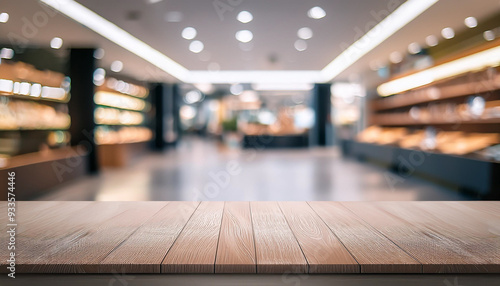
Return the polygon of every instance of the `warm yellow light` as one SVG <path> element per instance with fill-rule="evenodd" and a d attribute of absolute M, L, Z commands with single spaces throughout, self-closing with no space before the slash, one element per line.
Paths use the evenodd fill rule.
<path fill-rule="evenodd" d="M 101 105 L 118 108 L 132 110 L 139 111 L 143 110 L 146 106 L 146 104 L 143 100 L 125 95 L 120 94 L 116 93 L 101 91 L 97 91 L 94 96 L 94 102 L 99 105 Z"/>
<path fill-rule="evenodd" d="M 469 72 L 483 69 L 488 67 L 497 66 L 500 64 L 500 46 L 498 46 L 493 48 L 468 56 L 446 63 L 397 79 L 388 82 L 381 85 L 376 89 L 381 96 L 387 96 L 400 93 L 406 91 L 429 84 L 436 81 L 448 78 Z"/>

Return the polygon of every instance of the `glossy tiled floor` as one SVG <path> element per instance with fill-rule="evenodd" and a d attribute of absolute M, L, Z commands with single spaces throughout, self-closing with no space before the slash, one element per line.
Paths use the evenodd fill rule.
<path fill-rule="evenodd" d="M 420 179 L 394 179 L 394 175 L 379 167 L 342 158 L 335 148 L 322 148 L 295 150 L 227 150 L 210 141 L 191 139 L 184 140 L 176 150 L 156 154 L 152 153 L 141 158 L 128 168 L 106 170 L 97 176 L 84 178 L 66 185 L 38 199 L 43 200 L 89 200 L 112 201 L 147 200 L 167 200 L 254 201 L 299 201 L 322 200 L 340 201 L 407 200 L 469 200 L 473 199 Z"/>

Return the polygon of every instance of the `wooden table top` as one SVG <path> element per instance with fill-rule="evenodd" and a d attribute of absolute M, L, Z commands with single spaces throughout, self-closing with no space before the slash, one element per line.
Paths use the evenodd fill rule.
<path fill-rule="evenodd" d="M 280 273 L 500 273 L 500 202 L 103 202 L 18 202 L 16 213 L 16 269 L 18 273 Z M 2 231 L 0 237 L 1 272 L 6 272 L 6 261 L 8 257 L 7 206 L 4 201 L 0 205 Z"/>

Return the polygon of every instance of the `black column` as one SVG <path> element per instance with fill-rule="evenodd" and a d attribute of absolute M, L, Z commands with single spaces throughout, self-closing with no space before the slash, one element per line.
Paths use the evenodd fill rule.
<path fill-rule="evenodd" d="M 167 146 L 175 146 L 179 138 L 180 130 L 180 120 L 179 116 L 180 102 L 179 87 L 175 84 L 171 84 L 157 83 L 152 86 L 151 91 L 153 98 L 153 103 L 155 108 L 154 131 L 155 135 L 154 144 L 154 149 L 160 151 L 164 150 Z"/>
<path fill-rule="evenodd" d="M 173 117 L 173 129 L 175 132 L 175 141 L 171 143 L 175 146 L 180 139 L 181 139 L 182 131 L 180 120 L 180 109 L 182 102 L 180 91 L 178 84 L 174 84 L 173 86 L 172 84 L 171 94 L 172 102 L 171 100 L 171 105 Z"/>
<path fill-rule="evenodd" d="M 331 97 L 330 84 L 315 84 L 313 91 L 313 108 L 315 112 L 315 124 L 311 131 L 311 141 L 312 145 L 323 146 L 327 146 L 327 134 L 330 123 L 331 101 Z"/>
<path fill-rule="evenodd" d="M 164 117 L 165 111 L 165 97 L 164 99 L 165 86 L 160 83 L 155 83 L 150 88 L 152 98 L 152 102 L 154 107 L 154 113 L 153 128 L 154 134 L 153 149 L 160 151 L 164 150 L 165 144 L 165 137 L 164 139 L 165 129 Z"/>
<path fill-rule="evenodd" d="M 71 80 L 71 99 L 68 105 L 69 111 L 72 121 L 70 129 L 71 141 L 71 146 L 82 145 L 88 150 L 88 173 L 97 173 L 98 169 L 97 152 L 94 137 L 94 131 L 95 127 L 94 118 L 94 112 L 95 106 L 93 98 L 94 94 L 93 74 L 95 69 L 94 49 L 70 49 L 69 74 Z"/>

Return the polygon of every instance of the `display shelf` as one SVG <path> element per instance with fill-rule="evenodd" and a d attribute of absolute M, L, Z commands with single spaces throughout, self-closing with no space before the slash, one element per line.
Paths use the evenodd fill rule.
<path fill-rule="evenodd" d="M 451 99 L 477 94 L 492 92 L 500 90 L 500 72 L 498 72 L 498 67 L 494 70 L 499 74 L 490 75 L 485 71 L 475 73 L 455 78 L 452 84 L 446 84 L 447 81 L 432 86 L 416 89 L 412 91 L 401 94 L 380 99 L 373 102 L 371 108 L 376 111 L 390 110 L 399 108 Z M 474 80 L 474 78 L 479 78 L 479 80 Z"/>
<path fill-rule="evenodd" d="M 455 55 L 450 59 L 423 70 L 394 78 L 381 85 L 377 89 L 382 95 L 389 90 L 404 90 L 409 87 L 418 85 L 411 82 L 416 76 L 427 76 L 430 83 L 387 97 L 374 99 L 370 104 L 371 112 L 368 116 L 368 122 L 371 127 L 393 127 L 404 128 L 407 132 L 400 134 L 399 140 L 403 140 L 404 135 L 409 143 L 417 139 L 431 141 L 437 140 L 433 134 L 443 131 L 452 132 L 462 132 L 465 137 L 457 137 L 455 142 L 464 145 L 462 152 L 456 152 L 457 155 L 468 156 L 470 152 L 480 151 L 480 149 L 472 148 L 474 139 L 472 134 L 477 133 L 476 138 L 481 141 L 480 136 L 487 138 L 489 134 L 499 136 L 500 132 L 500 68 L 495 60 L 490 58 L 500 52 L 500 40 L 476 48 L 466 54 Z M 496 140 L 486 141 L 476 147 L 484 149 L 500 143 Z M 481 55 L 482 64 L 477 66 L 477 55 Z M 434 82 L 430 79 L 440 79 Z M 404 143 L 399 146 L 404 147 Z"/>
<path fill-rule="evenodd" d="M 95 90 L 94 101 L 96 106 L 94 112 L 94 120 L 96 127 L 94 132 L 98 153 L 98 159 L 100 166 L 107 167 L 122 167 L 128 165 L 135 158 L 147 149 L 148 143 L 152 137 L 152 131 L 146 126 L 148 122 L 147 117 L 147 113 L 151 107 L 148 101 L 149 91 L 146 87 L 113 78 L 103 78 L 98 82 L 94 81 L 97 85 Z"/>
<path fill-rule="evenodd" d="M 436 120 L 430 120 L 426 121 L 422 120 L 417 120 L 412 118 L 407 114 L 385 114 L 383 115 L 376 115 L 372 117 L 371 123 L 375 125 L 388 126 L 395 126 L 418 125 L 447 125 L 470 124 L 500 124 L 500 118 L 490 118 L 468 119 L 461 119 L 456 121 Z M 499 131 L 500 133 L 500 126 Z"/>
<path fill-rule="evenodd" d="M 354 157 L 363 161 L 368 160 L 376 162 L 391 170 L 402 179 L 409 177 L 416 176 L 422 177 L 457 188 L 462 191 L 473 192 L 482 197 L 487 198 L 496 199 L 500 198 L 500 163 L 471 156 L 459 156 L 447 154 L 402 148 L 391 145 L 383 145 L 360 142 L 352 140 L 346 140 L 343 142 L 344 148 L 343 152 L 345 156 Z M 399 181 L 395 177 L 394 182 Z"/>
<path fill-rule="evenodd" d="M 48 191 L 61 184 L 84 175 L 87 167 L 86 153 L 79 148 L 74 148 L 67 147 L 63 148 L 42 151 L 15 156 L 3 160 L 2 168 L 0 166 L 0 184 L 7 185 L 6 179 L 8 178 L 6 172 L 16 172 L 16 177 L 25 179 L 16 181 L 16 189 L 19 190 L 16 194 L 16 200 L 30 200 L 44 194 Z M 4 196 L 4 201 L 8 196 Z"/>
<path fill-rule="evenodd" d="M 11 62 L 7 60 L 0 63 L 0 139 L 4 142 L 15 142 L 14 145 L 5 143 L 0 151 L 3 155 L 14 156 L 34 152 L 46 147 L 57 147 L 66 146 L 68 142 L 53 144 L 53 132 L 66 131 L 70 128 L 71 122 L 67 104 L 70 99 L 71 80 L 62 73 L 39 70 L 28 64 L 21 62 Z"/>

